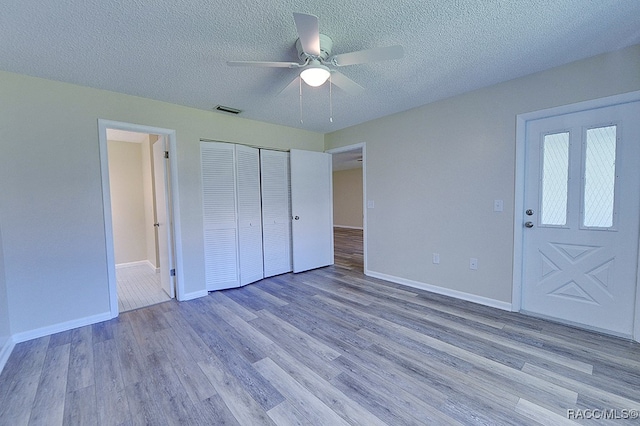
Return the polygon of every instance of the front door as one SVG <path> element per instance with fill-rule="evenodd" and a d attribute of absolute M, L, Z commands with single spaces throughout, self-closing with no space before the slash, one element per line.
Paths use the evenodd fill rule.
<path fill-rule="evenodd" d="M 522 306 L 523 311 L 620 335 L 631 336 L 633 332 L 638 254 L 640 207 L 640 101 L 528 121 L 526 132 L 525 208 L 524 216 Z"/>

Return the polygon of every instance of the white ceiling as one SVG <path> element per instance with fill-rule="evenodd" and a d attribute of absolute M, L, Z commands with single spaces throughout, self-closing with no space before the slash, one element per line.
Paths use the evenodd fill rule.
<path fill-rule="evenodd" d="M 219 104 L 243 110 L 242 117 L 326 133 L 489 85 L 609 51 L 640 43 L 640 0 L 321 0 L 272 0 L 265 2 L 242 0 L 10 0 L 3 3 L 0 18 L 0 66 L 2 70 L 47 78 L 209 110 Z M 318 15 L 321 32 L 334 40 L 333 54 L 398 44 L 405 48 L 405 57 L 400 60 L 339 68 L 341 72 L 367 89 L 362 95 L 350 96 L 336 88 L 332 94 L 333 124 L 329 120 L 329 87 L 303 88 L 303 120 L 302 124 L 297 90 L 276 96 L 296 75 L 296 69 L 227 67 L 226 60 L 296 61 L 294 11 Z"/>

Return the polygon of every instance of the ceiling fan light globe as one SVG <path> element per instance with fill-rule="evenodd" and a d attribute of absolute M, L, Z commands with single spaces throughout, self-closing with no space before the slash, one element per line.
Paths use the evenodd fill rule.
<path fill-rule="evenodd" d="M 326 82 L 330 75 L 330 70 L 326 67 L 321 65 L 317 65 L 319 66 L 309 67 L 304 69 L 300 74 L 300 76 L 305 83 L 310 86 L 315 87 L 320 86 Z"/>

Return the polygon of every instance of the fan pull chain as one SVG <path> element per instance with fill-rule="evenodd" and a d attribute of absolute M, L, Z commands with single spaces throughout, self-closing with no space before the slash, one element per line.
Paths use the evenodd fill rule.
<path fill-rule="evenodd" d="M 330 103 L 329 108 L 330 115 L 329 120 L 332 124 L 333 120 L 332 107 L 332 86 L 331 73 L 329 76 L 329 105 Z"/>
<path fill-rule="evenodd" d="M 302 80 L 303 79 L 299 78 L 299 95 L 300 115 L 300 123 L 303 124 L 303 110 L 302 91 Z"/>

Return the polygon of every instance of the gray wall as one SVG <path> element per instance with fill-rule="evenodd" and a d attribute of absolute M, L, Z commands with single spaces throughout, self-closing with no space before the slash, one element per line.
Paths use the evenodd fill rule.
<path fill-rule="evenodd" d="M 333 198 L 334 220 L 334 226 L 338 227 L 359 228 L 363 228 L 363 187 L 362 168 L 345 170 L 333 172 Z"/>
<path fill-rule="evenodd" d="M 74 324 L 85 319 L 108 314 L 110 310 L 98 135 L 98 118 L 177 130 L 177 159 L 182 238 L 184 284 L 185 294 L 205 291 L 199 142 L 202 138 L 284 149 L 293 148 L 322 151 L 324 143 L 324 135 L 146 99 L 10 73 L 0 72 L 0 157 L 0 217 L 3 234 L 6 287 L 12 333 L 27 336 L 39 333 L 57 325 Z"/>
<path fill-rule="evenodd" d="M 374 209 L 367 209 L 368 231 L 368 272 L 419 285 L 425 284 L 495 302 L 505 308 L 511 302 L 512 284 L 516 115 L 524 113 L 632 91 L 640 90 L 640 44 L 623 50 L 591 58 L 461 95 L 329 134 L 325 136 L 326 149 L 330 149 L 365 142 L 367 155 L 367 197 L 376 203 Z M 492 212 L 495 199 L 504 199 L 504 212 Z M 469 270 L 470 257 L 479 258 L 478 271 Z M 440 253 L 440 265 L 432 264 L 432 253 Z"/>
<path fill-rule="evenodd" d="M 3 350 L 9 342 L 11 334 L 7 296 L 5 275 L 4 256 L 2 240 L 2 234 L 0 228 L 0 355 L 3 353 Z M 2 355 L 0 357 L 0 372 L 2 368 Z"/>

